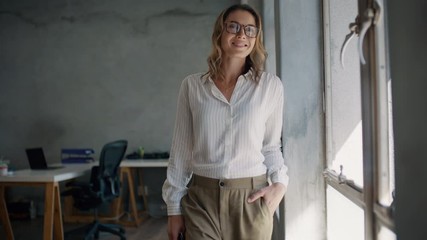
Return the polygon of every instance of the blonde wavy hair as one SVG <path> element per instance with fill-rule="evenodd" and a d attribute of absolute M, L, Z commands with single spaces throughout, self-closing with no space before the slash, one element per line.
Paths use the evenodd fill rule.
<path fill-rule="evenodd" d="M 208 62 L 209 70 L 204 75 L 212 78 L 213 79 L 218 79 L 224 78 L 224 73 L 222 72 L 221 65 L 223 58 L 223 54 L 221 46 L 221 38 L 224 31 L 225 24 L 224 23 L 229 15 L 231 13 L 238 10 L 242 10 L 248 12 L 254 17 L 256 26 L 259 30 L 255 43 L 254 47 L 251 53 L 246 57 L 245 68 L 245 73 L 252 69 L 253 73 L 252 78 L 253 81 L 258 82 L 262 73 L 264 69 L 264 65 L 267 54 L 263 45 L 262 36 L 262 25 L 260 16 L 253 8 L 246 4 L 236 4 L 224 10 L 218 17 L 215 23 L 214 28 L 212 35 L 212 49 L 210 54 L 207 60 Z"/>

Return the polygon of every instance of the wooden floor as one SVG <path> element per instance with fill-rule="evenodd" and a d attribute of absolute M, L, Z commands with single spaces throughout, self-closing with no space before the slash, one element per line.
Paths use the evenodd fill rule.
<path fill-rule="evenodd" d="M 167 217 L 163 217 L 161 218 L 149 218 L 144 221 L 138 228 L 126 228 L 126 236 L 127 240 L 167 240 Z M 13 230 L 15 236 L 15 240 L 42 240 L 43 218 L 42 217 L 31 220 L 21 221 L 15 221 L 17 220 L 11 222 Z M 109 240 L 119 239 L 120 238 L 107 234 L 100 235 L 100 239 Z M 83 225 L 69 224 L 64 224 L 65 231 L 77 228 Z M 2 225 L 0 225 L 0 239 L 4 238 L 1 236 L 5 236 L 4 230 Z M 73 236 L 72 238 L 73 240 L 84 239 L 78 236 Z"/>

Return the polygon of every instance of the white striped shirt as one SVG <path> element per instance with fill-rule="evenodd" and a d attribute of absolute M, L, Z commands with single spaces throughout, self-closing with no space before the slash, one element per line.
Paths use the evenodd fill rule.
<path fill-rule="evenodd" d="M 229 103 L 209 77 L 202 77 L 201 73 L 188 76 L 183 80 L 178 97 L 176 121 L 167 173 L 167 178 L 163 187 L 163 198 L 167 205 L 168 215 L 181 215 L 180 201 L 187 191 L 186 187 L 193 173 L 202 176 L 219 179 L 228 179 L 259 176 L 267 173 L 273 183 L 279 182 L 287 186 L 288 182 L 287 170 L 281 150 L 281 137 L 283 117 L 283 85 L 279 78 L 274 75 L 264 72 L 258 84 L 251 80 L 251 71 L 239 77 Z"/>

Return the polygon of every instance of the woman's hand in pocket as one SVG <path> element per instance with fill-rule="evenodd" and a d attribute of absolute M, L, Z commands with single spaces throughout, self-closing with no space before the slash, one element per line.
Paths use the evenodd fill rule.
<path fill-rule="evenodd" d="M 273 214 L 279 205 L 284 196 L 286 192 L 286 186 L 280 183 L 273 183 L 272 185 L 262 188 L 256 191 L 250 195 L 248 199 L 248 203 L 252 203 L 256 201 L 257 199 L 262 198 L 263 198 L 263 200 L 267 205 L 269 209 L 271 214 Z"/>

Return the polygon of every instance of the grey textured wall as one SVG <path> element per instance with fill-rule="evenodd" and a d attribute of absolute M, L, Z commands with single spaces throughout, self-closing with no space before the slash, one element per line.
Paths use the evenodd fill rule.
<path fill-rule="evenodd" d="M 49 162 L 57 162 L 60 158 L 60 149 L 64 147 L 92 147 L 99 153 L 102 145 L 109 141 L 121 138 L 129 140 L 129 152 L 142 145 L 146 151 L 169 151 L 176 109 L 176 99 L 181 81 L 187 74 L 207 70 L 206 58 L 210 51 L 210 36 L 215 18 L 222 9 L 236 1 L 170 0 L 149 1 L 81 0 L 57 0 L 23 1 L 3 0 L 0 4 L 0 153 L 10 159 L 14 168 L 28 168 L 24 149 L 28 147 L 43 146 Z"/>
<path fill-rule="evenodd" d="M 2 0 L 0 4 L 0 154 L 11 160 L 11 167 L 15 169 L 28 168 L 24 148 L 42 146 L 49 163 L 60 162 L 60 148 L 90 147 L 95 149 L 97 159 L 103 144 L 121 138 L 129 140 L 128 153 L 143 145 L 146 151 L 169 151 L 176 111 L 176 100 L 182 79 L 188 74 L 207 70 L 206 59 L 211 47 L 211 34 L 214 22 L 220 11 L 236 1 L 172 0 L 90 0 L 24 0 L 20 1 Z M 36 201 L 39 213 L 43 212 L 43 193 L 41 188 L 10 188 L 8 194 L 10 199 L 29 198 Z M 152 169 L 143 172 L 149 189 L 158 189 L 165 177 L 165 169 Z M 158 192 L 150 191 L 152 196 L 158 196 Z"/>
<path fill-rule="evenodd" d="M 290 183 L 285 198 L 285 213 L 286 239 L 293 240 L 300 239 L 321 240 L 326 239 L 325 206 L 325 187 L 322 174 L 324 167 L 324 146 L 322 92 L 323 87 L 322 70 L 322 40 L 321 1 L 298 1 L 286 0 L 279 1 L 281 30 L 280 36 L 281 44 L 281 56 L 280 65 L 282 78 L 285 88 L 285 99 L 286 97 L 283 141 L 284 145 L 285 160 L 289 168 Z"/>

